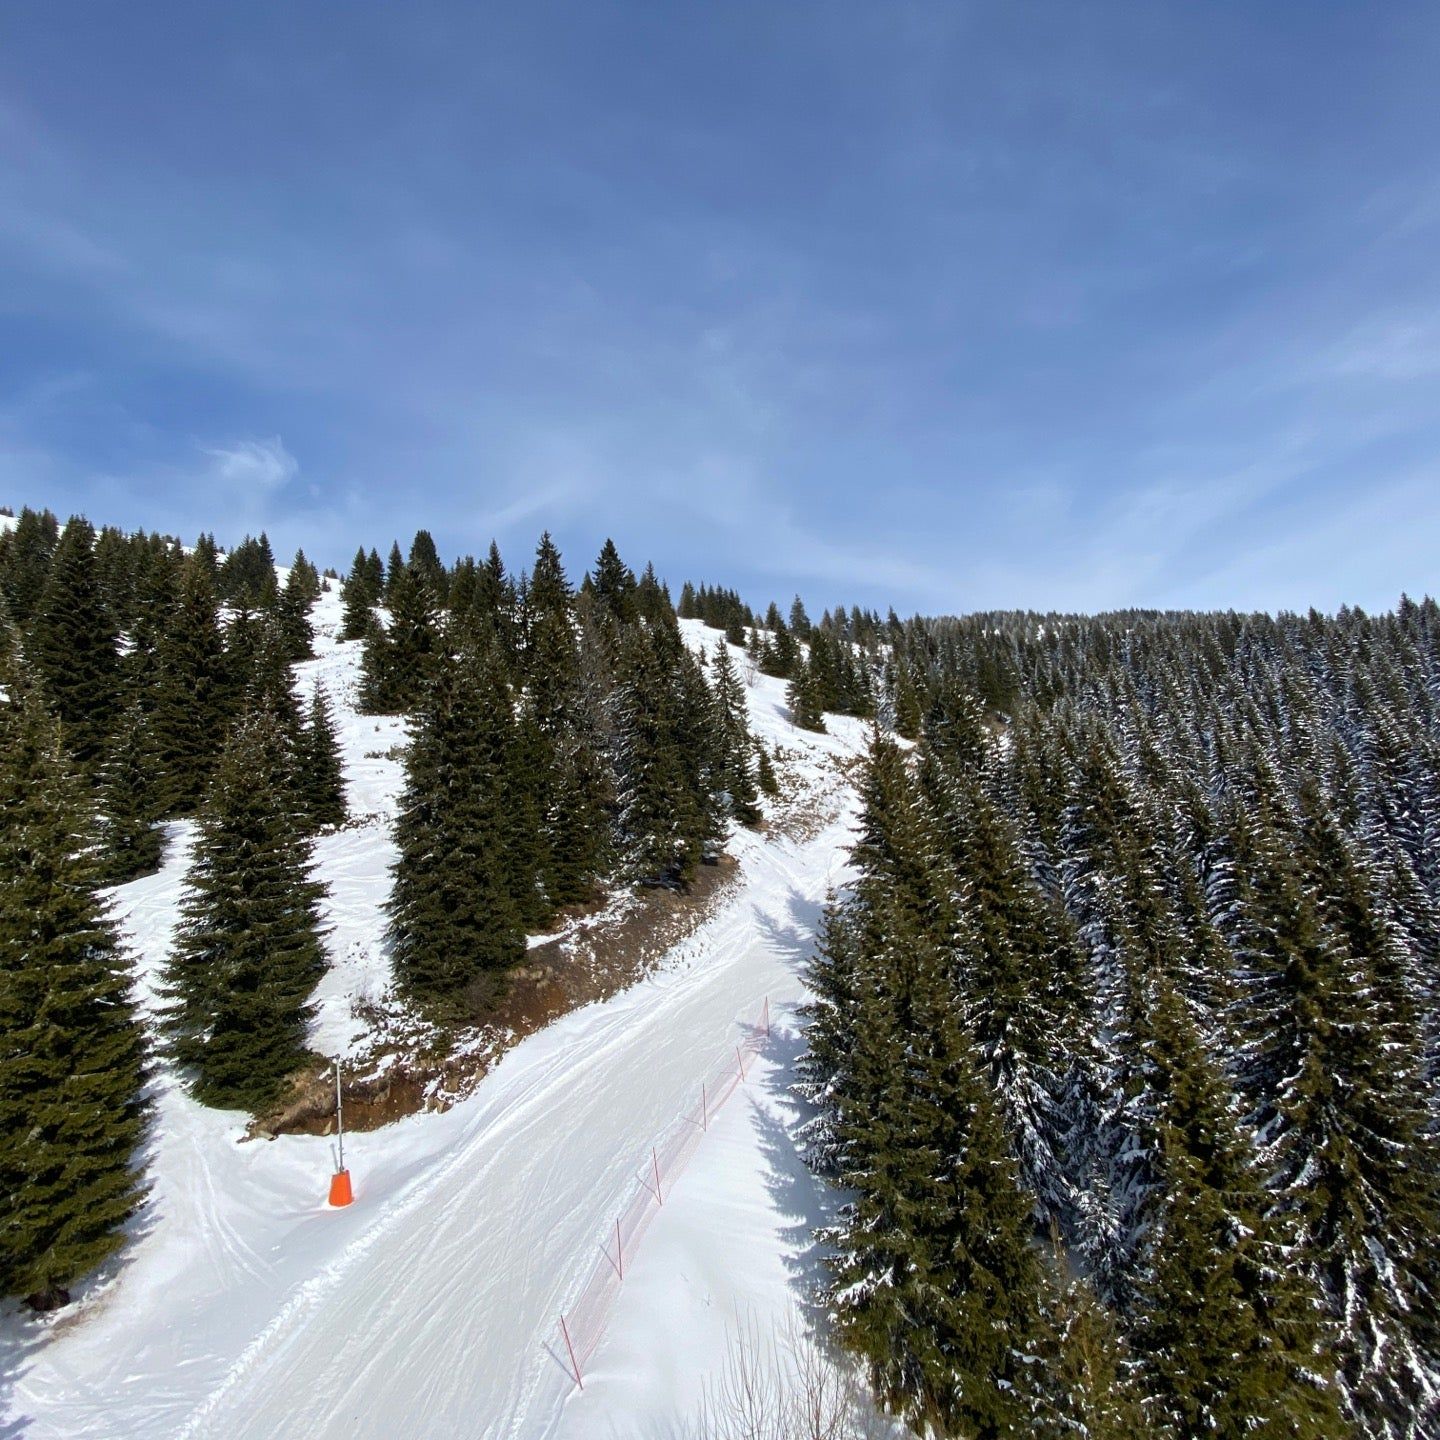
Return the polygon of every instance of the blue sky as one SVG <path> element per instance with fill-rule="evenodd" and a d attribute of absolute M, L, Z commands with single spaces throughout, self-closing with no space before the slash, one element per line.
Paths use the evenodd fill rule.
<path fill-rule="evenodd" d="M 492 536 L 519 562 L 548 526 L 577 575 L 610 533 L 630 561 L 776 598 L 914 609 L 1383 606 L 1436 588 L 1440 538 L 1440 8 L 1412 4 L 788 3 L 157 3 L 13 0 L 0 11 L 0 500 L 186 534 L 267 529 L 278 547 L 344 567 L 354 550 L 429 526 L 446 555 L 483 550 Z"/>

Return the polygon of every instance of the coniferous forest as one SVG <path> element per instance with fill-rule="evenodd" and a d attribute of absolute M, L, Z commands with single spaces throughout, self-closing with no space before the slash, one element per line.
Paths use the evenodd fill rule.
<path fill-rule="evenodd" d="M 818 731 L 837 713 L 869 721 L 852 884 L 829 908 L 813 965 L 801 1080 L 809 1160 L 837 1184 L 837 1220 L 823 1236 L 826 1312 L 884 1403 L 920 1430 L 962 1437 L 1426 1437 L 1440 1428 L 1440 609 L 1406 600 L 1390 615 L 1117 614 L 1093 618 L 1007 613 L 909 622 L 842 605 L 812 622 L 802 603 L 755 613 L 733 591 L 686 584 L 676 606 L 650 567 L 637 576 L 608 541 L 577 584 L 546 535 L 527 569 L 509 570 L 497 551 L 445 565 L 425 530 L 405 549 L 359 550 L 343 582 L 297 555 L 281 582 L 264 536 L 227 551 L 25 511 L 0 539 L 0 782 L 6 799 L 0 898 L 0 1286 L 44 1309 L 115 1251 L 143 1197 L 147 1075 L 163 1053 L 201 1103 L 261 1113 L 316 1061 L 306 1047 L 312 995 L 328 964 L 313 841 L 348 818 L 331 698 L 296 688 L 291 667 L 311 654 L 310 608 L 328 583 L 343 591 L 343 637 L 361 647 L 361 708 L 408 720 L 386 926 L 397 992 L 441 1027 L 484 1014 L 537 932 L 620 886 L 683 887 L 736 825 L 757 825 L 778 783 L 772 759 L 749 733 L 745 681 L 723 643 L 701 658 L 683 639 L 678 618 L 702 620 L 784 685 L 792 723 Z M 142 1023 L 106 888 L 156 871 L 176 820 L 192 822 L 186 890 L 152 1035 Z"/>
<path fill-rule="evenodd" d="M 0 902 L 0 1169 L 4 1169 L 0 1288 L 45 1309 L 114 1249 L 144 1190 L 138 1155 L 144 1129 L 148 1039 L 132 1007 L 130 967 L 102 890 L 156 871 L 166 850 L 166 821 L 194 820 L 194 843 L 174 946 L 163 973 L 158 1042 L 202 1103 L 260 1113 L 316 1062 L 306 1045 L 312 991 L 325 971 L 322 887 L 311 872 L 314 836 L 346 821 L 345 785 L 330 704 L 322 690 L 298 695 L 290 667 L 313 653 L 309 610 L 329 578 L 298 553 L 282 585 L 264 535 L 223 553 L 208 534 L 193 546 L 26 509 L 0 539 L 0 783 L 6 796 Z M 343 585 L 345 638 L 363 643 L 363 709 L 409 717 L 410 733 L 388 917 L 396 987 L 416 1011 L 444 1024 L 480 1017 L 535 934 L 564 907 L 594 903 L 615 886 L 682 886 L 718 850 L 729 823 L 759 823 L 758 787 L 770 769 L 749 733 L 743 689 L 725 657 L 707 669 L 683 644 L 668 593 L 650 568 L 637 578 L 609 541 L 577 587 L 547 535 L 528 571 L 508 572 L 497 551 L 445 567 L 424 530 L 405 554 L 360 551 Z"/>
<path fill-rule="evenodd" d="M 1404 600 L 1395 614 L 1249 616 L 1130 613 L 1090 619 L 1012 614 L 890 625 L 888 717 L 914 748 L 877 729 L 866 769 L 856 885 L 831 908 L 812 980 L 816 995 L 802 1089 L 815 1106 L 811 1157 L 850 1197 L 830 1239 L 828 1307 L 846 1346 L 863 1360 L 883 1398 L 917 1425 L 956 1435 L 1420 1437 L 1440 1433 L 1440 1103 L 1440 609 Z"/>

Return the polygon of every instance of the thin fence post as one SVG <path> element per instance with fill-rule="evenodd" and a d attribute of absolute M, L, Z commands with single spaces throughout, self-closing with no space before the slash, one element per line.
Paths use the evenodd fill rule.
<path fill-rule="evenodd" d="M 572 1366 L 572 1371 L 577 1387 L 583 1391 L 583 1383 L 573 1347 L 566 1324 L 564 1314 L 560 1315 L 560 1325 Z"/>
<path fill-rule="evenodd" d="M 655 1185 L 655 1191 L 657 1204 L 663 1204 L 663 1198 L 661 1189 L 660 1174 L 658 1167 L 658 1160 L 655 1147 L 652 1147 L 652 1164 L 654 1169 Z"/>
<path fill-rule="evenodd" d="M 768 1000 L 768 996 L 764 998 L 763 1013 L 763 1031 L 767 1039 L 770 1034 L 770 1017 Z"/>
<path fill-rule="evenodd" d="M 745 1083 L 746 1077 L 743 1062 L 743 1056 L 740 1048 L 737 1044 L 735 1052 L 737 1057 L 737 1062 L 741 1082 Z"/>
<path fill-rule="evenodd" d="M 702 1081 L 702 1130 L 708 1131 L 708 1101 L 706 1084 Z"/>
<path fill-rule="evenodd" d="M 619 1277 L 623 1282 L 623 1251 L 621 1241 L 620 1221 L 618 1216 L 615 1223 L 617 1246 L 617 1268 Z"/>

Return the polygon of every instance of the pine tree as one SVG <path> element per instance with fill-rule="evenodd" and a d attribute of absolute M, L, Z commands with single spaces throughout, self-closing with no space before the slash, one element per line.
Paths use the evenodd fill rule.
<path fill-rule="evenodd" d="M 296 753 L 296 782 L 309 827 L 313 829 L 344 824 L 347 813 L 344 773 L 339 744 L 325 691 L 318 683 L 313 692 L 307 724 L 299 738 Z"/>
<path fill-rule="evenodd" d="M 414 709 L 441 659 L 443 644 L 434 597 L 419 576 L 405 565 L 388 585 L 387 596 L 391 614 L 388 628 L 376 624 L 365 638 L 360 692 L 362 712 L 374 714 L 400 714 Z"/>
<path fill-rule="evenodd" d="M 277 611 L 284 652 L 288 663 L 297 663 L 313 657 L 313 631 L 309 617 L 310 609 L 319 594 L 318 578 L 300 551 L 281 594 Z"/>
<path fill-rule="evenodd" d="M 1069 1261 L 1057 1239 L 1042 1296 L 1042 1316 L 1037 1357 L 1043 1366 L 1031 1433 L 1046 1440 L 1080 1437 L 1084 1440 L 1130 1440 L 1159 1433 L 1145 1415 L 1143 1394 L 1134 1362 L 1112 1313 L 1101 1303 L 1089 1281 L 1081 1276 L 1063 1280 Z"/>
<path fill-rule="evenodd" d="M 5 600 L 12 622 L 23 631 L 28 625 L 41 600 L 53 558 L 60 539 L 60 529 L 56 518 L 49 510 L 39 512 L 23 507 L 14 530 L 0 535 L 0 594 Z"/>
<path fill-rule="evenodd" d="M 468 1003 L 492 993 L 498 976 L 524 957 L 524 933 L 515 901 L 515 880 L 505 849 L 510 830 L 511 788 L 516 779 L 516 729 L 514 713 L 496 654 L 473 650 L 441 668 L 420 709 L 406 763 L 406 785 L 394 834 L 399 851 L 388 909 L 396 979 L 404 992 L 439 1015 L 463 1013 Z"/>
<path fill-rule="evenodd" d="M 617 621 L 623 624 L 632 622 L 636 616 L 636 597 L 637 583 L 634 573 L 622 561 L 612 539 L 607 538 L 598 557 L 593 574 L 593 583 L 596 600 Z"/>
<path fill-rule="evenodd" d="M 105 879 L 112 884 L 124 883 L 158 870 L 164 852 L 165 834 L 157 823 L 161 816 L 159 778 L 150 716 L 138 700 L 126 710 L 99 770 L 100 794 L 99 836 L 103 855 L 102 868 Z"/>
<path fill-rule="evenodd" d="M 61 722 L 78 764 L 87 771 L 93 770 L 105 745 L 118 691 L 119 661 L 114 623 L 103 604 L 94 552 L 94 531 L 87 521 L 78 516 L 70 518 L 60 539 L 32 624 L 26 651 Z"/>
<path fill-rule="evenodd" d="M 712 684 L 714 715 L 713 725 L 719 759 L 719 785 L 728 799 L 730 814 L 741 824 L 751 826 L 757 825 L 762 817 L 758 804 L 756 780 L 751 768 L 754 745 L 748 726 L 748 714 L 743 686 L 730 659 L 727 644 L 723 641 L 716 646 Z"/>
<path fill-rule="evenodd" d="M 162 815 L 191 814 L 198 806 L 223 744 L 226 707 L 231 697 L 225 652 L 217 618 L 215 598 L 203 566 L 186 565 L 177 606 L 162 633 L 156 656 L 157 683 L 153 696 L 152 736 L 159 769 L 159 803 Z"/>
<path fill-rule="evenodd" d="M 349 575 L 343 585 L 343 599 L 344 605 L 340 638 L 345 641 L 364 639 L 376 623 L 372 607 L 379 602 L 382 584 L 375 582 L 369 560 L 362 548 L 358 550 Z"/>
<path fill-rule="evenodd" d="M 797 661 L 793 670 L 793 677 L 787 687 L 786 698 L 791 720 L 797 727 L 814 732 L 824 733 L 826 729 L 819 688 L 814 672 L 802 661 Z"/>
<path fill-rule="evenodd" d="M 306 1031 L 311 1012 L 308 998 L 325 969 L 318 912 L 324 888 L 310 877 L 311 852 L 303 815 L 293 793 L 290 741 L 273 716 L 262 711 L 244 716 L 233 730 L 205 798 L 175 944 L 166 973 L 166 1027 L 176 1059 L 189 1072 L 195 1096 L 205 1104 L 259 1112 L 279 1098 L 288 1079 L 307 1064 Z"/>
<path fill-rule="evenodd" d="M 1235 1122 L 1224 1082 L 1204 1057 L 1194 1024 L 1175 990 L 1162 980 L 1157 987 L 1150 1054 L 1161 1099 L 1158 1117 L 1161 1190 L 1151 1218 L 1136 1334 L 1160 1424 L 1180 1436 L 1207 1434 L 1228 1440 L 1244 1437 L 1339 1437 L 1345 1433 L 1322 1347 L 1315 1294 L 1294 1271 L 1283 1230 L 1265 1217 L 1265 1198 L 1253 1154 Z"/>
<path fill-rule="evenodd" d="M 0 803 L 6 819 L 0 830 L 0 1278 L 0 1293 L 27 1297 L 37 1309 L 66 1303 L 68 1287 L 114 1252 L 121 1243 L 120 1229 L 142 1197 L 136 1154 L 143 1132 L 144 1043 L 129 1000 L 130 976 L 117 931 L 96 891 L 100 882 L 87 792 L 70 765 L 57 727 L 22 679 L 22 694 L 11 693 L 0 714 Z"/>
<path fill-rule="evenodd" d="M 772 798 L 778 796 L 780 792 L 779 783 L 771 756 L 762 743 L 756 740 L 756 770 L 758 785 L 761 793 Z"/>

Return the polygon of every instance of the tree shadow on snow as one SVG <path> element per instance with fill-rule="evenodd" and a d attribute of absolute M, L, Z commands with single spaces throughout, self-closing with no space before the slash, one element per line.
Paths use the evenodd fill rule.
<path fill-rule="evenodd" d="M 771 1018 L 771 1032 L 762 1052 L 772 1066 L 764 1074 L 763 1087 L 770 1104 L 752 1101 L 751 1115 L 763 1156 L 763 1179 L 778 1213 L 788 1222 L 781 1230 L 782 1256 L 807 1324 L 815 1329 L 824 1316 L 817 1296 L 828 1276 L 824 1264 L 826 1249 L 816 1233 L 835 1223 L 846 1196 L 809 1168 L 801 1152 L 800 1131 L 816 1112 L 793 1092 L 798 1060 L 806 1044 L 792 1009 Z"/>

